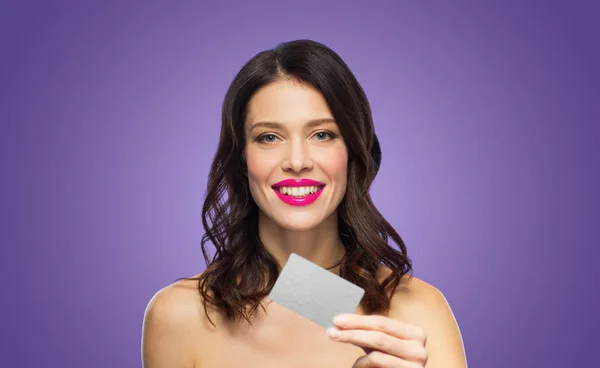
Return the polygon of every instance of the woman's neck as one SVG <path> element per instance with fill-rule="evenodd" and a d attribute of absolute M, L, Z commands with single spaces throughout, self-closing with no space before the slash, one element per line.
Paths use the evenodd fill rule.
<path fill-rule="evenodd" d="M 332 215 L 315 228 L 305 231 L 293 231 L 283 228 L 274 222 L 259 210 L 259 219 L 258 224 L 260 237 L 267 250 L 275 257 L 279 264 L 283 266 L 291 253 L 295 253 L 304 258 L 322 267 L 327 268 L 337 265 L 345 253 L 345 248 L 339 236 L 337 212 L 332 213 Z M 331 271 L 337 273 L 338 267 L 334 267 Z"/>

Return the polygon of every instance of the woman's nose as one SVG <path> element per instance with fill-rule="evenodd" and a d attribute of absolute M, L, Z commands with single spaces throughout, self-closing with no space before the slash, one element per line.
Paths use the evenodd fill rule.
<path fill-rule="evenodd" d="M 286 171 L 292 171 L 298 173 L 308 170 L 312 169 L 313 165 L 313 161 L 310 156 L 310 152 L 306 144 L 301 143 L 297 142 L 293 143 L 290 142 L 287 152 L 282 164 L 282 168 Z"/>

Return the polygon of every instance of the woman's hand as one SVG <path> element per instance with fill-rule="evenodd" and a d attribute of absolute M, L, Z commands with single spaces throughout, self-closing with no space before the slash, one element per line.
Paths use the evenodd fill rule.
<path fill-rule="evenodd" d="M 425 348 L 426 342 L 426 334 L 421 328 L 386 317 L 378 315 L 367 316 L 355 314 L 345 314 L 337 316 L 334 320 L 334 324 L 337 328 L 333 327 L 327 331 L 331 339 L 335 341 L 350 343 L 363 348 L 367 354 L 358 359 L 354 364 L 352 368 L 383 367 L 390 368 L 395 367 L 412 368 L 425 367 L 428 356 Z"/>

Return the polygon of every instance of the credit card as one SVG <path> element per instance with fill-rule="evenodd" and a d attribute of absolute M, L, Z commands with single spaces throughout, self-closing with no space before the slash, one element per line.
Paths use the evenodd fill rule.
<path fill-rule="evenodd" d="M 333 319 L 336 315 L 344 313 L 354 313 L 364 294 L 364 290 L 360 287 L 292 252 L 284 266 L 268 298 L 282 306 L 289 309 L 311 321 L 325 328 L 333 327 Z"/>

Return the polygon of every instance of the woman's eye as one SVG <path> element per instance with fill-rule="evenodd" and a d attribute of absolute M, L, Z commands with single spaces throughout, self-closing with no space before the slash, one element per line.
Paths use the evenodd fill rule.
<path fill-rule="evenodd" d="M 318 140 L 323 140 L 332 139 L 335 137 L 333 133 L 327 132 L 319 132 L 314 135 L 317 139 Z"/>
<path fill-rule="evenodd" d="M 271 134 L 266 134 L 257 138 L 257 141 L 261 142 L 270 143 L 274 143 L 277 138 L 275 135 Z"/>

